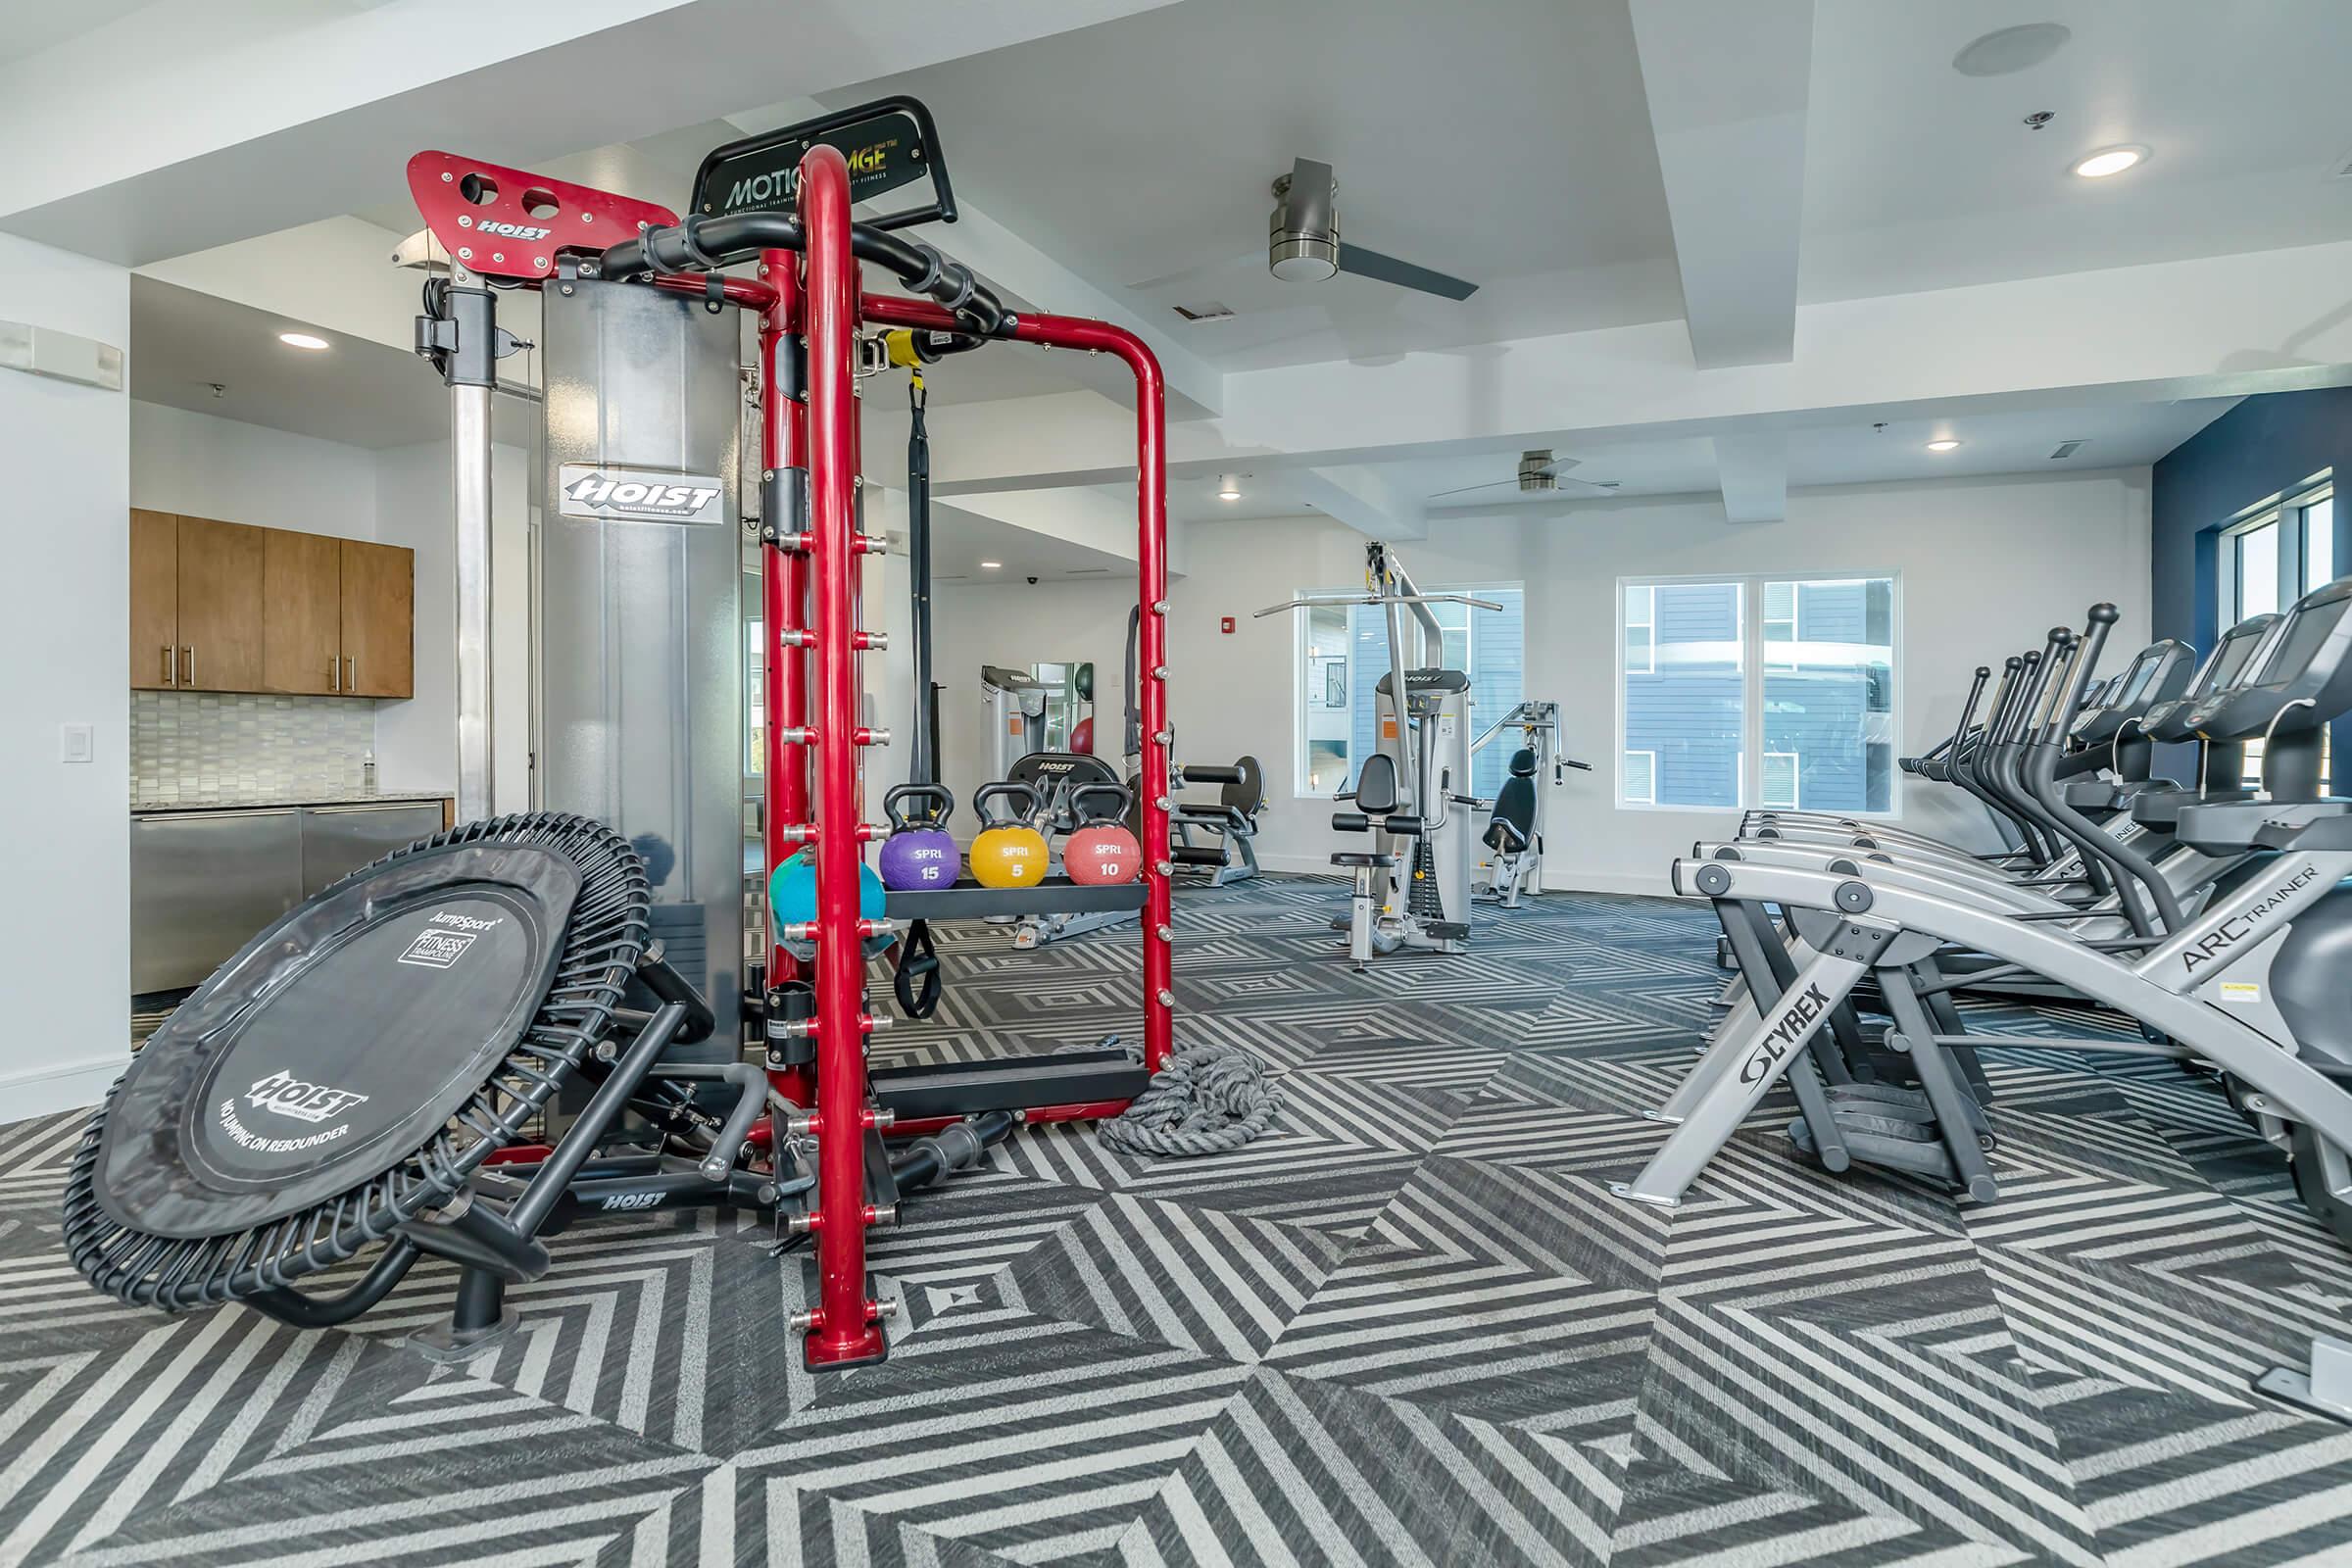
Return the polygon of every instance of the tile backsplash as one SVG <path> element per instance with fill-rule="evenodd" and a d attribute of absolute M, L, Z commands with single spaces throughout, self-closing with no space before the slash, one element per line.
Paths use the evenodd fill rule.
<path fill-rule="evenodd" d="M 313 794 L 334 796 L 358 791 L 365 758 L 374 743 L 375 704 L 348 699 L 263 695 L 133 691 L 130 717 L 131 796 L 134 804 L 200 805 Z"/>

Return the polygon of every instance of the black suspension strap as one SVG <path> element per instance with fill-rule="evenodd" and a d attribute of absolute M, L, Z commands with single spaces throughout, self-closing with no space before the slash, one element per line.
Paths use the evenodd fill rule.
<path fill-rule="evenodd" d="M 939 1006 L 943 989 L 942 972 L 927 921 L 919 918 L 911 922 L 898 946 L 893 989 L 904 1014 L 917 1020 L 930 1018 Z"/>

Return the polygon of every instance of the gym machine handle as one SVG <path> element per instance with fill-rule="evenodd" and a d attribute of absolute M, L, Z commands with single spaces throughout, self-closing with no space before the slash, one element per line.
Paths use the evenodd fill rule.
<path fill-rule="evenodd" d="M 1200 764 L 1179 764 L 1177 770 L 1180 776 L 1179 782 L 1185 784 L 1197 783 L 1237 784 L 1244 781 L 1244 772 L 1240 767 Z"/>
<path fill-rule="evenodd" d="M 751 212 L 712 218 L 690 217 L 676 226 L 652 228 L 604 252 L 601 274 L 609 280 L 624 281 L 652 273 L 713 272 L 726 266 L 752 260 L 763 249 L 805 250 L 806 238 L 797 216 L 775 212 Z M 996 294 L 964 266 L 922 241 L 905 238 L 861 221 L 852 224 L 852 250 L 858 259 L 887 268 L 914 292 L 954 312 L 961 322 L 983 337 L 1007 336 L 1015 319 Z"/>
<path fill-rule="evenodd" d="M 2082 635 L 2054 727 L 2047 739 L 2053 741 L 2068 734 L 2081 710 L 2090 674 L 2099 659 L 2111 628 L 2120 619 L 2120 612 L 2113 603 L 2099 603 L 2088 610 L 2086 630 Z"/>

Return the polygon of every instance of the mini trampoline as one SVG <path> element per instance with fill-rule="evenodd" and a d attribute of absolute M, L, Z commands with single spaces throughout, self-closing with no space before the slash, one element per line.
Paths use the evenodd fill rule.
<path fill-rule="evenodd" d="M 528 1225 L 478 1214 L 468 1178 L 524 1134 L 574 1075 L 606 1078 L 625 988 L 648 962 L 650 890 L 639 854 L 601 823 L 572 815 L 520 814 L 466 824 L 402 850 L 329 886 L 257 936 L 172 1012 L 92 1116 L 71 1167 L 64 1202 L 64 1242 L 76 1267 L 99 1289 L 129 1303 L 183 1310 L 237 1299 L 301 1325 L 344 1320 L 381 1298 L 423 1249 L 519 1279 L 515 1246 L 545 1261 Z M 389 1243 L 373 1269 L 339 1297 L 315 1298 L 293 1285 Z M 628 1053 L 637 1077 L 678 1028 L 673 1007 L 662 1037 Z M 641 1040 L 662 1024 L 637 1015 Z"/>

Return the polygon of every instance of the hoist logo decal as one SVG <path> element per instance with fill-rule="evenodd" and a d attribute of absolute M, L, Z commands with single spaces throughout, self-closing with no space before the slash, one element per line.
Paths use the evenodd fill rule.
<path fill-rule="evenodd" d="M 582 464 L 564 464 L 560 474 L 561 515 L 597 521 L 613 519 L 695 524 L 722 524 L 724 488 L 716 477 Z"/>

